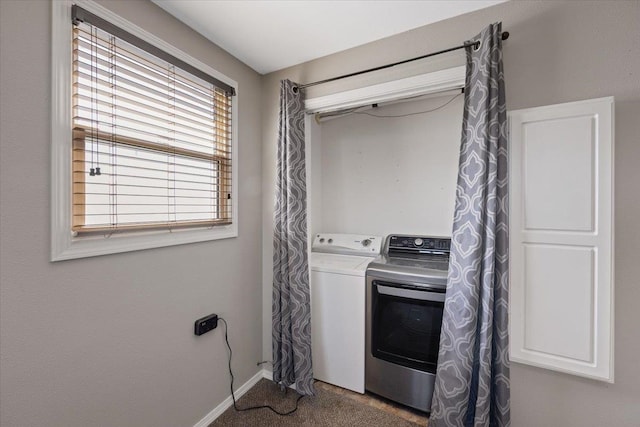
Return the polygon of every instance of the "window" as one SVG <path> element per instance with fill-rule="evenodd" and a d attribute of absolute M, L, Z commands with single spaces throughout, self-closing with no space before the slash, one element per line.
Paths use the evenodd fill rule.
<path fill-rule="evenodd" d="M 64 259 L 237 236 L 234 170 L 235 159 L 234 104 L 235 84 L 207 67 L 169 46 L 91 2 L 80 2 L 82 7 L 65 3 L 67 31 L 73 34 L 67 40 L 70 50 L 68 71 L 69 93 L 67 130 L 61 129 L 61 102 L 55 103 L 56 96 L 63 99 L 66 95 L 54 87 L 54 118 L 53 129 L 54 183 L 52 205 L 64 213 L 53 212 L 53 260 Z M 54 40 L 54 56 L 59 43 Z M 56 29 L 56 17 L 54 12 L 54 37 Z"/>
<path fill-rule="evenodd" d="M 231 183 L 231 111 L 232 89 L 217 82 L 206 81 L 114 35 L 122 32 L 81 8 L 73 6 L 73 57 L 73 215 L 72 230 L 79 233 L 104 232 L 112 233 L 123 230 L 228 224 L 231 220 L 231 195 L 228 189 Z M 137 40 L 124 33 L 129 40 Z"/>

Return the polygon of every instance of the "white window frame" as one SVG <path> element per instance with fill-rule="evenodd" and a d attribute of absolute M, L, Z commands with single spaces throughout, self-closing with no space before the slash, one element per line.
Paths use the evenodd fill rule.
<path fill-rule="evenodd" d="M 236 237 L 238 236 L 238 150 L 237 146 L 238 112 L 238 96 L 235 96 L 232 105 L 232 223 L 228 225 L 190 229 L 125 232 L 116 233 L 110 236 L 76 236 L 71 230 L 72 220 L 71 185 L 72 179 L 71 152 L 72 140 L 71 117 L 72 31 L 71 6 L 76 4 L 102 18 L 231 86 L 238 92 L 238 83 L 137 26 L 90 0 L 61 0 L 52 2 L 52 61 L 51 148 L 51 261 L 58 261 L 146 249 Z"/>

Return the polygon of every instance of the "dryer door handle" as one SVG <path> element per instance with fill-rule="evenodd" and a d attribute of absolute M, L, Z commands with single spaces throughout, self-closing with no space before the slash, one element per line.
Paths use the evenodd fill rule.
<path fill-rule="evenodd" d="M 445 302 L 445 293 L 440 293 L 428 291 L 423 291 L 412 289 L 408 289 L 378 285 L 376 285 L 377 290 L 379 294 L 394 296 L 411 299 L 425 301 Z"/>

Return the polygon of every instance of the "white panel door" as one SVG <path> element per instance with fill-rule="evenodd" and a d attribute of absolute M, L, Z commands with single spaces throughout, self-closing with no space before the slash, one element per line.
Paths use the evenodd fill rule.
<path fill-rule="evenodd" d="M 510 356 L 513 361 L 606 381 L 613 382 L 613 152 L 613 97 L 590 100 L 509 112 L 510 141 Z"/>

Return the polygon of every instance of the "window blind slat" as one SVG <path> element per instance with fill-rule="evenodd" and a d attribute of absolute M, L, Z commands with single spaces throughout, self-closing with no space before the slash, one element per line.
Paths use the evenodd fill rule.
<path fill-rule="evenodd" d="M 190 163 L 184 162 L 181 155 L 175 155 L 170 161 L 177 167 L 195 169 L 201 174 L 210 173 L 217 173 L 219 168 L 218 164 L 230 167 L 230 164 L 223 160 L 217 160 L 214 158 L 208 156 L 202 159 L 204 161 L 197 165 L 193 162 Z M 120 152 L 118 155 L 118 163 L 112 163 L 102 160 L 101 165 L 120 166 L 134 165 L 138 167 L 140 160 L 140 156 L 127 155 Z M 145 156 L 145 162 L 150 164 L 159 166 L 158 170 L 166 170 L 167 156 L 174 156 L 173 154 L 168 153 L 164 153 L 165 157 L 151 158 L 149 156 Z M 74 160 L 74 163 L 81 165 L 86 162 L 83 160 Z M 105 158 L 110 158 L 110 153 L 104 150 Z M 84 151 L 82 150 L 73 150 L 76 151 Z M 185 159 L 189 159 L 189 157 L 185 157 Z"/>
<path fill-rule="evenodd" d="M 196 77 L 210 83 L 215 86 L 223 89 L 232 97 L 235 93 L 235 89 L 214 77 L 207 74 L 174 56 L 165 52 L 145 41 L 125 31 L 103 19 L 83 9 L 77 5 L 72 5 L 72 19 L 75 26 L 82 28 L 83 23 L 90 27 L 100 28 L 109 34 L 112 34 L 127 43 L 137 48 L 142 52 L 147 52 L 161 60 L 175 65 Z"/>
<path fill-rule="evenodd" d="M 187 140 L 183 138 L 177 138 L 168 133 L 161 134 L 153 132 L 158 130 L 145 125 L 145 129 L 132 120 L 119 120 L 118 130 L 113 132 L 108 118 L 98 116 L 93 117 L 74 116 L 75 121 L 79 127 L 84 128 L 89 127 L 93 128 L 102 135 L 104 140 L 112 140 L 114 135 L 124 140 L 129 139 L 133 139 L 146 140 L 162 146 L 178 147 L 205 154 L 212 154 L 212 148 L 215 149 L 214 154 L 223 155 L 231 152 L 229 147 L 219 140 L 224 140 L 224 134 L 220 133 L 214 135 L 210 144 L 203 144 L 199 141 Z"/>
<path fill-rule="evenodd" d="M 208 105 L 193 103 L 179 97 L 175 98 L 164 88 L 158 87 L 141 79 L 136 80 L 130 78 L 127 74 L 123 73 L 113 74 L 108 71 L 100 69 L 87 69 L 79 67 L 76 72 L 78 78 L 84 79 L 89 81 L 94 80 L 102 86 L 110 88 L 116 85 L 116 88 L 121 85 L 130 89 L 139 91 L 155 98 L 160 101 L 167 101 L 167 97 L 175 101 L 174 104 L 186 111 L 210 118 L 211 111 L 207 107 Z M 166 105 L 172 105 L 168 101 Z"/>
<path fill-rule="evenodd" d="M 79 118 L 84 118 L 91 121 L 91 114 L 98 114 L 98 120 L 104 123 L 108 123 L 115 120 L 117 126 L 128 127 L 133 129 L 137 127 L 149 129 L 149 134 L 155 133 L 158 137 L 162 137 L 172 140 L 176 140 L 177 143 L 181 142 L 211 149 L 210 140 L 216 136 L 213 128 L 208 132 L 199 131 L 194 128 L 180 125 L 169 116 L 155 116 L 131 109 L 120 107 L 116 109 L 107 105 L 98 104 L 97 108 L 83 107 L 78 107 L 77 112 Z M 167 127 L 171 128 L 171 134 L 167 137 Z"/>
<path fill-rule="evenodd" d="M 101 143 L 109 143 L 115 138 L 122 144 L 137 146 L 141 148 L 148 147 L 152 150 L 170 152 L 178 155 L 183 154 L 190 156 L 206 158 L 231 158 L 231 147 L 219 141 L 224 138 L 220 135 L 216 136 L 209 145 L 205 145 L 173 138 L 169 135 L 161 135 L 137 128 L 128 127 L 121 124 L 115 132 L 112 132 L 107 122 L 86 118 L 79 116 L 75 116 L 74 121 L 81 128 L 90 127 L 94 128 L 94 134 L 89 135 L 93 144 L 97 141 Z"/>
<path fill-rule="evenodd" d="M 167 68 L 153 62 L 153 58 L 147 59 L 134 52 L 130 52 L 121 44 L 117 46 L 115 50 L 110 50 L 110 42 L 105 40 L 99 39 L 97 44 L 92 42 L 91 35 L 87 33 L 80 33 L 74 46 L 77 51 L 78 59 L 85 63 L 94 56 L 101 61 L 106 61 L 109 66 L 114 65 L 134 67 L 139 73 L 151 76 L 156 76 L 161 82 L 167 74 Z M 178 71 L 175 77 L 176 83 L 185 87 L 185 93 L 201 94 L 205 97 L 209 96 L 210 86 L 189 78 Z M 226 97 L 224 91 L 219 91 L 222 95 Z"/>
<path fill-rule="evenodd" d="M 196 105 L 209 100 L 211 96 L 210 89 L 207 93 L 195 85 L 191 85 L 187 82 L 178 79 L 175 70 L 158 70 L 163 72 L 162 73 L 151 70 L 138 62 L 128 61 L 119 55 L 114 57 L 95 55 L 81 44 L 74 51 L 78 59 L 78 69 L 85 70 L 94 70 L 106 73 L 114 73 L 122 76 L 126 76 L 130 81 L 143 80 L 145 84 L 163 90 L 167 82 L 167 75 L 171 75 L 172 83 L 175 84 L 174 90 L 178 95 L 183 97 L 188 100 L 192 100 Z"/>
<path fill-rule="evenodd" d="M 142 100 L 138 97 L 132 98 L 128 92 L 125 96 L 119 96 L 117 100 L 117 108 L 127 108 L 134 111 L 143 111 L 150 110 L 153 114 L 160 115 L 165 114 L 166 110 L 162 104 L 157 103 L 151 98 Z M 216 125 L 221 126 L 223 122 L 222 118 L 216 118 L 212 124 L 211 120 L 206 121 L 202 120 L 197 120 L 192 116 L 181 114 L 177 109 L 173 111 L 174 113 L 174 119 L 183 126 L 188 126 L 199 130 L 203 132 L 211 131 Z M 90 86 L 84 85 L 80 82 L 75 84 L 76 88 L 76 96 L 83 97 L 85 102 L 90 102 L 91 97 Z M 102 98 L 109 96 L 109 92 L 101 88 L 98 88 L 98 97 Z M 119 88 L 121 92 L 125 90 L 123 88 Z"/>

